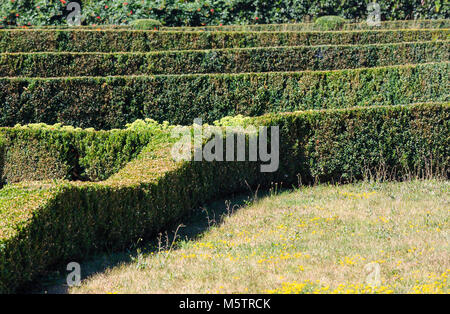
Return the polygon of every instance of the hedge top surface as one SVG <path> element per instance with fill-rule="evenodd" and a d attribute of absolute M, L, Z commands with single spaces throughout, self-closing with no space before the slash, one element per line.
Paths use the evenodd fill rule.
<path fill-rule="evenodd" d="M 438 65 L 448 65 L 450 61 L 441 61 L 437 62 L 427 62 L 415 64 L 404 64 L 369 67 L 362 67 L 354 69 L 342 69 L 320 70 L 281 71 L 261 72 L 226 73 L 195 73 L 173 74 L 152 74 L 122 75 L 100 76 L 72 76 L 50 77 L 0 77 L 0 82 L 3 81 L 33 82 L 38 81 L 71 81 L 76 80 L 89 81 L 101 83 L 112 80 L 119 79 L 143 79 L 172 78 L 185 78 L 208 77 L 214 77 L 221 78 L 228 77 L 259 76 L 264 77 L 278 75 L 283 75 L 288 76 L 292 75 L 313 74 L 321 75 L 319 74 L 338 73 L 353 71 L 357 72 L 369 70 L 398 69 L 416 67 Z M 61 125 L 63 128 L 72 129 L 72 126 Z M 28 128 L 34 124 L 27 124 L 22 126 Z M 54 126 L 43 124 L 49 127 L 54 127 Z"/>

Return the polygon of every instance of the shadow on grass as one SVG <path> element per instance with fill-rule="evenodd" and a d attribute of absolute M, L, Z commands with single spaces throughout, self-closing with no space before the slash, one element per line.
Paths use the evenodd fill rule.
<path fill-rule="evenodd" d="M 250 193 L 231 195 L 216 201 L 211 202 L 206 205 L 196 209 L 187 217 L 180 219 L 178 223 L 174 224 L 167 228 L 157 236 L 147 241 L 139 241 L 131 246 L 127 251 L 121 252 L 115 252 L 100 254 L 88 257 L 86 260 L 80 263 L 82 280 L 118 265 L 133 262 L 139 255 L 169 249 L 172 244 L 175 236 L 177 241 L 183 240 L 188 241 L 197 239 L 206 231 L 213 226 L 219 225 L 223 222 L 223 218 L 233 214 L 237 211 L 253 203 L 256 199 L 270 195 L 274 190 L 266 191 L 253 191 Z M 66 277 L 70 272 L 66 271 L 65 267 L 60 266 L 59 269 L 51 271 L 37 281 L 31 284 L 22 291 L 22 293 L 43 294 L 66 294 L 69 288 L 66 282 Z M 171 249 L 176 249 L 176 245 Z"/>

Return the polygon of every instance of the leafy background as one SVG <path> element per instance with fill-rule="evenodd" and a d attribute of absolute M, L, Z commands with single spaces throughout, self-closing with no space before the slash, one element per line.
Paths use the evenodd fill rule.
<path fill-rule="evenodd" d="M 150 18 L 159 20 L 166 26 L 189 26 L 238 24 L 279 23 L 308 21 L 313 17 L 328 15 L 337 15 L 357 21 L 365 18 L 367 14 L 367 4 L 373 0 L 275 0 L 271 1 L 259 0 L 203 0 L 197 1 L 183 0 L 77 0 L 82 6 L 83 24 L 110 24 L 123 25 L 140 18 Z M 62 25 L 66 24 L 66 17 L 69 12 L 65 9 L 70 0 L 4 0 L 0 8 L 1 25 L 5 26 Z M 378 1 L 381 7 L 383 20 L 431 18 L 449 18 L 449 9 L 448 0 L 393 0 L 395 1 L 383 0 Z"/>

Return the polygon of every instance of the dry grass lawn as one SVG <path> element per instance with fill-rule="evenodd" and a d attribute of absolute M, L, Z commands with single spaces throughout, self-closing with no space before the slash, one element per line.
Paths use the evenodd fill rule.
<path fill-rule="evenodd" d="M 70 288 L 69 293 L 449 293 L 450 258 L 449 253 L 450 201 L 449 194 L 450 182 L 434 180 L 417 181 L 398 183 L 372 183 L 366 182 L 344 186 L 324 185 L 308 187 L 259 199 L 249 206 L 244 207 L 225 217 L 222 223 L 212 227 L 195 240 L 178 240 L 172 248 L 146 254 L 140 254 L 130 263 L 124 263 L 84 280 L 81 286 Z"/>

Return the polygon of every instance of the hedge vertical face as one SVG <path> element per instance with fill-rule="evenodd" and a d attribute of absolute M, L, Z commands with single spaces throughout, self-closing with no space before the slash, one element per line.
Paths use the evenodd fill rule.
<path fill-rule="evenodd" d="M 280 133 L 279 126 L 261 126 L 247 125 L 245 128 L 241 126 L 229 126 L 225 128 L 208 126 L 209 127 L 203 128 L 202 118 L 196 118 L 192 126 L 193 135 L 190 127 L 177 127 L 172 130 L 171 137 L 180 138 L 171 149 L 171 157 L 177 161 L 214 162 L 264 162 L 260 167 L 260 172 L 276 172 L 279 166 L 280 150 Z"/>
<path fill-rule="evenodd" d="M 275 114 L 254 118 L 222 120 L 221 124 L 279 126 L 280 153 L 279 168 L 273 172 L 260 172 L 261 161 L 221 162 L 204 160 L 200 162 L 191 161 L 177 162 L 172 159 L 171 148 L 175 141 L 167 131 L 158 131 L 149 145 L 138 157 L 109 179 L 99 183 L 54 183 L 49 185 L 47 194 L 35 187 L 28 188 L 37 199 L 33 199 L 34 206 L 27 205 L 28 210 L 42 213 L 24 222 L 20 209 L 24 205 L 20 197 L 8 202 L 9 209 L 0 207 L 0 220 L 11 220 L 10 211 L 13 207 L 19 216 L 14 216 L 22 227 L 19 232 L 10 225 L 0 230 L 5 248 L 0 254 L 0 268 L 9 275 L 0 277 L 0 289 L 5 292 L 10 291 L 46 267 L 65 257 L 78 258 L 94 250 L 91 239 L 100 233 L 104 236 L 95 238 L 95 250 L 114 247 L 120 249 L 139 237 L 152 234 L 172 220 L 180 217 L 199 204 L 226 194 L 242 190 L 247 185 L 269 186 L 271 182 L 295 183 L 300 175 L 303 182 L 311 182 L 317 178 L 322 182 L 333 180 L 350 181 L 361 178 L 365 170 L 375 169 L 382 164 L 387 172 L 399 178 L 419 169 L 448 174 L 448 121 L 450 117 L 450 105 L 446 103 L 317 111 L 279 115 Z M 21 269 L 11 270 L 13 258 L 18 258 L 25 246 L 28 263 L 20 264 Z M 7 194 L 12 192 L 9 188 L 0 191 L 0 198 L 11 199 Z M 56 248 L 62 255 L 50 255 L 49 245 Z M 51 230 L 61 230 L 68 236 L 62 239 Z M 47 228 L 49 221 L 56 227 L 52 229 Z M 85 208 L 85 202 L 89 202 L 90 206 Z"/>

